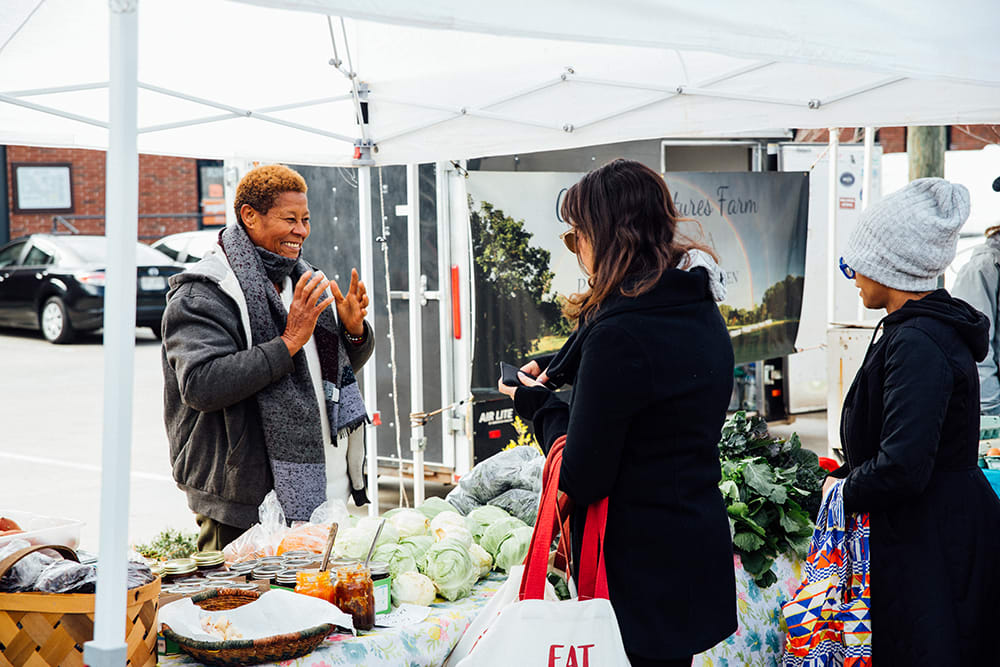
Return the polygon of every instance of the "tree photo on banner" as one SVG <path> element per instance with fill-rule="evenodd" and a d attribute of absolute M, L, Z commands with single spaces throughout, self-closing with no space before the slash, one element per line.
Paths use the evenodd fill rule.
<path fill-rule="evenodd" d="M 473 388 L 484 389 L 495 387 L 498 361 L 521 364 L 524 360 L 558 351 L 574 327 L 560 315 L 564 298 L 587 289 L 587 280 L 574 255 L 564 247 L 558 236 L 570 227 L 559 217 L 559 205 L 566 190 L 583 177 L 583 173 L 471 171 L 467 180 L 476 295 L 476 329 Z M 804 283 L 808 213 L 808 174 L 803 172 L 669 172 L 665 178 L 681 218 L 688 220 L 680 227 L 688 235 L 704 238 L 718 253 L 727 278 L 728 297 L 720 306 L 733 342 L 736 364 L 791 354 L 798 330 Z"/>

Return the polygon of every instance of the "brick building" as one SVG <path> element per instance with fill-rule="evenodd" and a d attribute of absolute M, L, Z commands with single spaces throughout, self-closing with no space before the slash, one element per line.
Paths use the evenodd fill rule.
<path fill-rule="evenodd" d="M 6 207 L 0 210 L 0 244 L 18 236 L 52 230 L 54 218 L 59 215 L 82 233 L 103 234 L 104 229 L 105 155 L 103 151 L 15 146 L 0 146 L 0 166 L 4 171 L 4 178 L 0 180 L 0 200 L 6 199 Z M 221 162 L 150 155 L 139 155 L 139 237 L 148 242 L 166 235 L 224 223 L 224 207 Z M 69 165 L 71 185 L 69 207 L 55 211 L 39 212 L 18 206 L 16 173 L 18 168 L 34 165 Z M 1000 143 L 1000 125 L 965 125 L 947 127 L 948 150 L 975 150 L 992 143 Z M 877 129 L 876 139 L 885 154 L 906 151 L 906 127 L 886 127 Z M 796 142 L 827 142 L 827 130 L 797 130 L 794 136 Z M 841 142 L 858 142 L 864 138 L 861 127 L 841 130 Z"/>
<path fill-rule="evenodd" d="M 54 220 L 61 231 L 69 230 L 56 219 L 63 219 L 84 234 L 104 234 L 104 222 L 106 161 L 104 151 L 20 146 L 0 147 L 0 166 L 4 171 L 2 182 L 6 185 L 5 210 L 0 211 L 0 244 L 10 239 L 33 233 L 52 231 Z M 217 161 L 150 155 L 139 155 L 139 237 L 147 243 L 169 234 L 198 229 L 208 225 L 224 223 L 224 216 L 209 215 L 223 209 L 222 164 Z M 23 167 L 58 166 L 64 170 L 68 164 L 71 186 L 67 200 L 57 209 L 43 209 L 18 202 L 18 173 L 25 174 Z M 22 182 L 19 188 L 23 196 L 30 186 Z"/>

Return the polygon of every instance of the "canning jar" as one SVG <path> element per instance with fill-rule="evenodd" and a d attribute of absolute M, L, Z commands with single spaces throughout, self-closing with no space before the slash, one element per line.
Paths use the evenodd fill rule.
<path fill-rule="evenodd" d="M 354 566 L 345 566 L 338 569 L 334 603 L 342 612 L 351 613 L 355 629 L 365 631 L 370 630 L 374 627 L 375 613 L 375 604 L 372 579 L 369 570 L 362 563 Z"/>

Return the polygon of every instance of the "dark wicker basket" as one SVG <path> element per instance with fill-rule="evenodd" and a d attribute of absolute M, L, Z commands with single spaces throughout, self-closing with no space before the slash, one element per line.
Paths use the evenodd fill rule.
<path fill-rule="evenodd" d="M 199 641 L 177 635 L 167 625 L 163 625 L 162 632 L 165 637 L 177 643 L 182 650 L 203 664 L 225 666 L 247 665 L 290 660 L 307 654 L 315 650 L 335 628 L 330 624 L 324 624 L 298 632 L 251 640 L 236 640 L 211 642 Z M 191 599 L 194 603 L 207 611 L 223 611 L 237 608 L 254 601 L 260 596 L 259 592 L 223 588 L 198 594 Z"/>

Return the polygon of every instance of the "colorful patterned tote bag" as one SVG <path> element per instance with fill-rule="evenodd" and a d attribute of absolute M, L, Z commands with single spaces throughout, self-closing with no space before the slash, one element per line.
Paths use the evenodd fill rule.
<path fill-rule="evenodd" d="M 805 567 L 805 578 L 792 600 L 782 607 L 788 629 L 783 667 L 868 667 L 872 666 L 869 561 L 869 517 L 867 512 L 845 516 L 842 492 L 843 482 L 838 482 L 825 498 L 820 509 Z"/>

